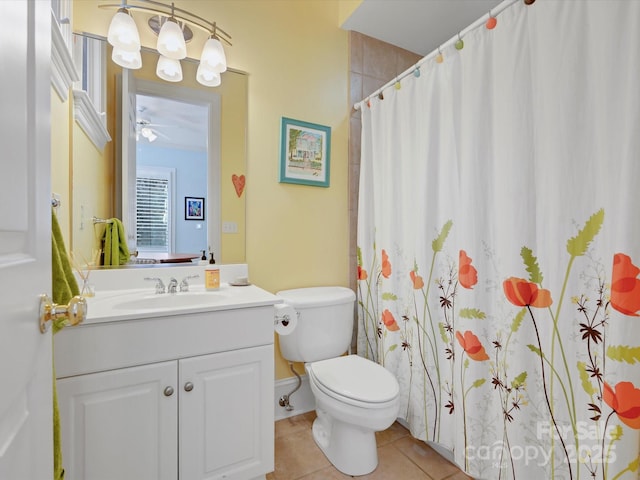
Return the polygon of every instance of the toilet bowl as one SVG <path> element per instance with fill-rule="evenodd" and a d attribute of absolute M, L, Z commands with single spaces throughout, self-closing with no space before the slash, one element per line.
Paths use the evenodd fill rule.
<path fill-rule="evenodd" d="M 378 462 L 375 432 L 385 430 L 396 420 L 399 409 L 399 388 L 395 377 L 382 366 L 356 355 L 350 355 L 306 364 L 311 389 L 316 401 L 316 417 L 312 429 L 314 440 L 330 462 L 343 473 L 354 476 L 365 475 L 375 470 Z"/>
<path fill-rule="evenodd" d="M 288 334 L 279 336 L 280 349 L 283 357 L 291 362 L 303 362 L 309 378 L 310 387 L 315 398 L 317 416 L 312 428 L 314 440 L 330 462 L 343 473 L 354 476 L 365 475 L 376 469 L 378 462 L 375 432 L 386 429 L 396 420 L 399 409 L 399 386 L 395 377 L 381 365 L 356 355 L 343 355 L 350 346 L 353 328 L 355 295 L 352 290 L 342 287 L 310 287 L 283 291 L 276 293 L 297 311 L 297 326 Z"/>

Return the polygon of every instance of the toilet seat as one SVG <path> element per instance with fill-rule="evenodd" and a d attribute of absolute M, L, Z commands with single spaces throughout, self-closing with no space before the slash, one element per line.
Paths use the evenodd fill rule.
<path fill-rule="evenodd" d="M 314 362 L 307 365 L 308 372 L 318 388 L 330 396 L 347 403 L 358 406 L 366 406 L 370 408 L 383 407 L 396 399 L 399 393 L 398 382 L 390 372 L 380 365 L 356 355 L 348 355 Z"/>

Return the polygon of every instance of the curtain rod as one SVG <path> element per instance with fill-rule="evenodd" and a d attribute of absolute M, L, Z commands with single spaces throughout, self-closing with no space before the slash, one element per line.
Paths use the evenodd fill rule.
<path fill-rule="evenodd" d="M 513 4 L 521 0 L 504 0 L 499 4 L 490 10 L 487 14 L 483 16 L 439 46 L 392 80 L 388 82 L 384 85 L 358 102 L 353 105 L 354 109 L 359 110 L 372 98 L 377 96 L 385 90 L 398 82 L 404 78 L 412 74 L 418 69 L 428 60 L 436 55 L 441 54 L 441 50 L 462 39 L 468 33 L 485 24 L 488 19 L 492 17 L 496 17 Z M 525 3 L 530 4 L 536 0 L 525 0 Z"/>

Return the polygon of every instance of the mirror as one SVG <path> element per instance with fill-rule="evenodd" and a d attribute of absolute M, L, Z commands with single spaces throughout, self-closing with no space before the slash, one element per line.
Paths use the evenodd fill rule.
<path fill-rule="evenodd" d="M 99 196 L 100 188 L 87 188 L 86 169 L 80 164 L 86 157 L 75 144 L 84 140 L 80 134 L 73 132 L 73 210 L 80 219 L 73 222 L 72 239 L 75 251 L 88 237 L 86 231 L 94 216 L 101 218 L 114 216 L 123 219 L 130 246 L 138 250 L 141 258 L 171 259 L 173 254 L 187 254 L 201 256 L 201 250 L 213 250 L 217 263 L 243 263 L 245 259 L 245 194 L 238 181 L 246 172 L 246 144 L 248 77 L 246 73 L 229 70 L 222 75 L 222 84 L 216 88 L 204 87 L 195 81 L 196 62 L 182 60 L 183 82 L 171 83 L 159 79 L 155 74 L 157 53 L 142 50 L 143 66 L 138 70 L 124 70 L 110 60 L 110 47 L 104 39 L 100 39 L 105 45 L 106 126 L 112 138 L 102 153 L 102 161 L 112 166 L 112 171 L 96 181 L 112 185 L 104 195 L 110 197 L 97 201 L 89 197 L 94 190 Z M 165 198 L 168 207 L 165 215 L 159 214 L 167 223 L 166 238 L 157 244 L 147 234 L 136 229 L 136 217 L 140 215 L 135 206 L 135 179 L 164 179 L 173 186 Z M 96 223 L 93 227 L 92 247 L 83 247 L 83 257 L 95 258 L 96 243 L 104 227 Z M 128 112 L 122 110 L 122 90 L 130 90 L 126 96 L 136 99 Z M 127 163 L 131 156 L 140 158 L 132 165 Z M 120 121 L 123 117 L 129 119 L 129 129 Z M 84 211 L 87 205 L 95 205 L 90 212 Z M 122 127 L 129 135 L 121 135 Z"/>

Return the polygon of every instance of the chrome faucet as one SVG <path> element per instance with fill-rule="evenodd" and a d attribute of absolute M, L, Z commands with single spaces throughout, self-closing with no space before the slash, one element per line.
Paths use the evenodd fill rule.
<path fill-rule="evenodd" d="M 181 281 L 180 286 L 179 288 L 180 292 L 188 292 L 189 290 L 189 285 L 187 281 L 189 279 L 197 278 L 200 276 L 198 275 L 192 275 L 186 277 Z"/>
<path fill-rule="evenodd" d="M 155 289 L 155 293 L 157 294 L 161 294 L 165 293 L 165 286 L 161 279 L 156 277 L 145 277 L 144 280 L 149 281 L 154 281 L 156 282 Z"/>
<path fill-rule="evenodd" d="M 176 279 L 172 277 L 169 282 L 167 289 L 167 293 L 171 294 L 175 294 L 177 291 L 178 283 Z"/>

